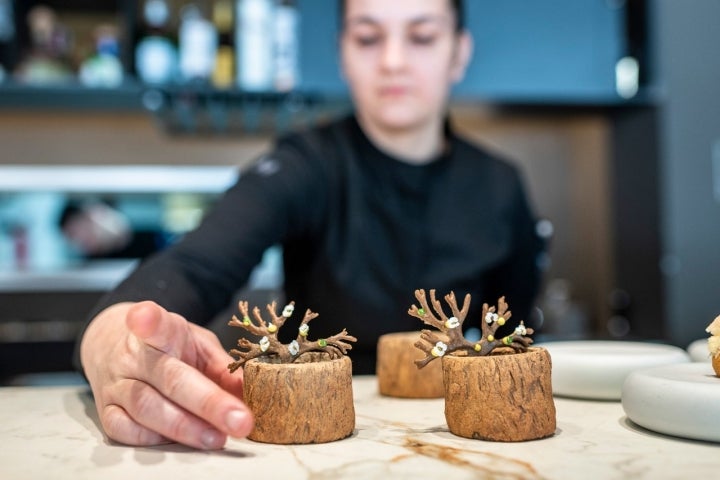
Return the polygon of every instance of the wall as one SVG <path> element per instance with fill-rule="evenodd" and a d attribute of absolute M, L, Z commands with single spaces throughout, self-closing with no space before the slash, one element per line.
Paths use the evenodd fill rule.
<path fill-rule="evenodd" d="M 569 113 L 556 110 L 509 112 L 469 107 L 456 110 L 458 128 L 470 137 L 499 152 L 522 169 L 537 215 L 550 220 L 555 227 L 550 251 L 552 263 L 546 277 L 546 285 L 559 285 L 558 280 L 569 289 L 570 299 L 581 310 L 572 318 L 548 318 L 547 331 L 554 333 L 577 334 L 585 327 L 592 333 L 604 333 L 609 314 L 607 298 L 614 285 L 614 254 L 612 244 L 612 229 L 610 188 L 611 122 L 606 115 L 599 113 Z M 546 316 L 553 310 L 547 307 Z"/>
<path fill-rule="evenodd" d="M 665 95 L 661 120 L 661 161 L 663 228 L 663 267 L 666 295 L 664 303 L 668 318 L 668 335 L 675 342 L 683 346 L 695 339 L 707 337 L 704 329 L 720 311 L 720 199 L 719 195 L 720 143 L 720 61 L 718 57 L 720 5 L 716 0 L 657 0 L 652 3 L 654 12 L 656 59 Z M 713 169 L 713 150 L 717 159 Z"/>
<path fill-rule="evenodd" d="M 149 164 L 218 165 L 242 165 L 264 151 L 270 142 L 266 137 L 233 138 L 229 137 L 173 137 L 163 133 L 160 126 L 155 124 L 152 117 L 146 113 L 55 111 L 7 111 L 0 111 L 0 164 Z"/>

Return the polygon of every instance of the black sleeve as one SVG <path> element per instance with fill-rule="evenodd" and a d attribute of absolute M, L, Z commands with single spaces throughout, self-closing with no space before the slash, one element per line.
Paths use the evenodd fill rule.
<path fill-rule="evenodd" d="M 253 268 L 258 264 L 267 248 L 294 236 L 305 235 L 319 223 L 323 201 L 322 175 L 318 169 L 319 163 L 300 139 L 290 138 L 280 142 L 272 152 L 258 159 L 219 200 L 208 213 L 198 228 L 188 234 L 177 243 L 149 258 L 115 289 L 104 296 L 91 312 L 88 322 L 103 309 L 118 302 L 151 300 L 193 322 L 204 324 L 210 321 L 214 315 L 227 306 L 233 295 L 246 283 Z M 79 367 L 79 359 L 76 345 L 75 366 Z"/>

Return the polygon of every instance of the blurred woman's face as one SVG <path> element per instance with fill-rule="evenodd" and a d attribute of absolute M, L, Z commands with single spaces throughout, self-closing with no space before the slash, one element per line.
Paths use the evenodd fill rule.
<path fill-rule="evenodd" d="M 455 18 L 449 0 L 347 0 L 341 44 L 342 67 L 359 115 L 365 122 L 372 122 L 374 127 L 387 131 L 411 129 L 435 122 L 444 115 L 451 85 L 462 78 L 471 51 L 471 42 L 467 34 L 458 34 L 455 28 Z"/>

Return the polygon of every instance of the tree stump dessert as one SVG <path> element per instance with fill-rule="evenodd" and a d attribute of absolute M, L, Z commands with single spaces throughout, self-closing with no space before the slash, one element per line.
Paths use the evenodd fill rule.
<path fill-rule="evenodd" d="M 377 348 L 377 366 L 376 371 L 379 393 L 386 396 L 402 398 L 440 398 L 444 397 L 444 392 L 441 363 L 436 362 L 429 365 L 422 371 L 414 364 L 419 356 L 413 346 L 420 332 L 397 332 L 383 335 L 379 338 Z"/>
<path fill-rule="evenodd" d="M 706 329 L 706 332 L 711 334 L 708 340 L 708 347 L 711 357 L 712 365 L 716 376 L 720 377 L 720 314 L 714 320 Z"/>
<path fill-rule="evenodd" d="M 248 303 L 241 301 L 238 306 L 243 318 L 233 317 L 229 325 L 239 327 L 261 338 L 257 344 L 245 338 L 238 339 L 238 348 L 229 352 L 238 360 L 227 365 L 231 373 L 243 367 L 243 399 L 255 416 L 255 426 L 248 438 L 262 443 L 291 444 L 326 443 L 351 436 L 355 426 L 355 417 L 352 387 L 352 361 L 345 355 L 356 339 L 343 331 L 331 337 L 312 341 L 308 339 L 309 322 L 319 314 L 307 310 L 298 330 L 298 337 L 288 344 L 281 343 L 276 336 L 294 310 L 294 301 L 284 307 L 281 315 L 276 314 L 276 301 L 266 307 L 271 321 L 267 322 L 262 318 L 259 308 L 255 307 L 252 312 L 254 321 L 250 317 Z"/>
<path fill-rule="evenodd" d="M 449 429 L 453 434 L 468 438 L 509 442 L 533 440 L 553 435 L 556 428 L 556 412 L 552 392 L 550 355 L 544 348 L 530 348 L 532 329 L 524 326 L 522 321 L 512 334 L 495 339 L 495 331 L 510 319 L 512 315 L 503 297 L 499 299 L 497 308 L 484 303 L 482 313 L 482 339 L 473 343 L 464 338 L 462 327 L 469 310 L 471 295 L 466 295 L 462 308 L 459 307 L 453 292 L 444 297 L 452 313 L 447 315 L 431 289 L 429 302 L 424 290 L 416 290 L 415 294 L 420 306 L 412 305 L 408 313 L 445 334 L 447 341 L 432 330 L 423 330 L 415 346 L 425 353 L 425 358 L 415 361 L 420 369 L 440 357 L 442 363 L 445 403 L 445 416 Z"/>

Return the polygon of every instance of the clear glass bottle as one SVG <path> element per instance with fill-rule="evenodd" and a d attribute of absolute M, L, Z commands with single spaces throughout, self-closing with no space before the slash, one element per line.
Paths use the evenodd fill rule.
<path fill-rule="evenodd" d="M 152 84 L 165 84 L 173 82 L 177 78 L 178 64 L 177 48 L 171 40 L 169 30 L 171 10 L 167 0 L 146 0 L 143 5 L 142 12 L 142 19 L 146 30 L 143 36 L 137 44 L 135 51 L 135 70 L 140 80 L 145 83 Z"/>
<path fill-rule="evenodd" d="M 299 82 L 299 67 L 298 63 L 299 49 L 299 12 L 295 0 L 279 0 L 275 11 L 273 36 L 274 42 L 274 85 L 276 90 L 283 92 L 293 90 Z"/>
<path fill-rule="evenodd" d="M 183 81 L 209 81 L 214 71 L 218 41 L 217 31 L 213 23 L 205 17 L 199 6 L 191 3 L 186 5 L 181 9 L 179 35 L 179 63 L 180 73 Z"/>
<path fill-rule="evenodd" d="M 238 58 L 237 71 L 238 85 L 241 89 L 249 91 L 267 91 L 273 89 L 273 21 L 274 7 L 273 0 L 237 0 L 236 42 L 238 51 Z"/>

